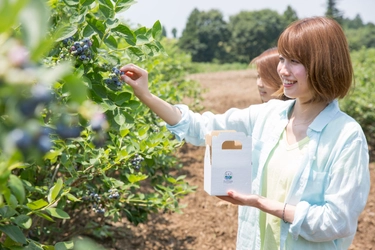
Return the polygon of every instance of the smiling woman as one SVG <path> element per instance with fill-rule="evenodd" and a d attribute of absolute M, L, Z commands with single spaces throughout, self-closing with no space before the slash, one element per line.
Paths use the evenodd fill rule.
<path fill-rule="evenodd" d="M 335 20 L 325 17 L 313 17 L 292 22 L 279 37 L 278 48 L 281 60 L 278 72 L 288 90 L 283 93 L 296 99 L 286 101 L 276 100 L 242 109 L 231 108 L 223 114 L 214 114 L 213 112 L 195 113 L 185 104 L 171 105 L 149 91 L 148 71 L 133 64 L 126 64 L 120 71 L 134 71 L 138 77 L 134 79 L 122 74 L 122 79 L 131 87 L 138 98 L 162 119 L 167 123 L 167 127 L 177 138 L 198 146 L 205 146 L 205 135 L 214 130 L 234 130 L 252 137 L 252 175 L 251 186 L 252 194 L 247 195 L 231 190 L 219 198 L 239 206 L 238 221 L 237 249 L 319 249 L 348 249 L 356 233 L 359 215 L 364 209 L 370 189 L 369 160 L 367 141 L 362 129 L 354 119 L 340 110 L 338 100 L 346 95 L 353 79 L 353 70 L 346 37 L 341 27 Z M 324 59 L 336 62 L 334 68 L 327 62 L 324 67 L 318 67 Z M 316 54 L 318 43 L 321 51 Z M 298 126 L 291 125 L 298 120 Z"/>

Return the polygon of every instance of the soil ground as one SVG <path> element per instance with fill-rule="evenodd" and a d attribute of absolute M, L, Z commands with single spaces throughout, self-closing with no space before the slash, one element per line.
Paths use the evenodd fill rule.
<path fill-rule="evenodd" d="M 214 197 L 209 196 L 203 189 L 203 170 L 204 148 L 185 144 L 177 154 L 184 166 L 180 174 L 185 174 L 190 185 L 198 186 L 197 191 L 184 198 L 181 203 L 186 205 L 182 214 L 158 214 L 151 217 L 148 223 L 136 226 L 130 226 L 126 223 L 121 224 L 121 231 L 126 232 L 115 238 L 108 249 L 135 250 L 153 249 L 158 250 L 185 250 L 189 249 L 196 250 L 226 250 L 235 249 L 237 226 L 237 207 Z M 198 81 L 207 92 L 202 93 L 204 109 L 221 113 L 232 107 L 243 108 L 260 101 L 256 87 L 255 78 L 255 72 L 250 70 L 209 73 L 191 75 L 190 78 Z M 375 250 L 375 187 L 373 184 L 366 207 L 360 218 L 356 236 L 350 250 Z M 371 182 L 375 184 L 375 164 L 370 164 Z"/>

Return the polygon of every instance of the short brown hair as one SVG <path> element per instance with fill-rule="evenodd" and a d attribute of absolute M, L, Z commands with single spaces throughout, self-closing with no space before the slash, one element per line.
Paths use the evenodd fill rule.
<path fill-rule="evenodd" d="M 284 100 L 288 99 L 283 93 L 282 81 L 277 71 L 277 67 L 279 62 L 279 53 L 277 47 L 273 47 L 266 50 L 252 60 L 249 64 L 255 64 L 259 75 L 266 84 L 278 90 L 276 93 L 280 92 L 281 88 L 281 94 L 276 94 L 274 93 L 270 96 L 274 96 L 280 99 Z"/>
<path fill-rule="evenodd" d="M 313 91 L 313 96 L 310 102 L 319 102 L 324 101 L 329 102 L 337 98 L 342 98 L 346 96 L 350 89 L 353 81 L 353 69 L 348 44 L 344 33 L 341 27 L 337 22 L 330 18 L 324 17 L 312 17 L 296 21 L 289 25 L 286 29 L 280 36 L 278 42 L 278 50 L 281 55 L 287 58 L 297 60 L 306 67 L 308 81 Z"/>

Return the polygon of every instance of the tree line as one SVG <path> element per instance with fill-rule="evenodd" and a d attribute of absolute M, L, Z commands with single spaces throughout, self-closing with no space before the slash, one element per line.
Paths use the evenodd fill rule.
<path fill-rule="evenodd" d="M 237 62 L 244 63 L 248 63 L 255 57 L 268 48 L 276 46 L 278 37 L 285 28 L 292 22 L 299 19 L 295 10 L 289 5 L 286 10 L 281 14 L 275 11 L 269 9 L 265 9 L 256 11 L 242 11 L 235 15 L 229 17 L 229 22 L 225 21 L 222 13 L 218 10 L 214 9 L 207 11 L 201 11 L 195 8 L 189 16 L 185 27 L 180 38 L 178 40 L 177 44 L 180 49 L 190 54 L 193 62 L 206 62 L 229 63 Z M 353 19 L 345 18 L 342 12 L 337 7 L 336 1 L 332 0 L 328 0 L 325 15 L 333 18 L 340 23 L 346 34 L 352 51 L 366 48 L 375 47 L 375 25 L 372 23 L 364 23 L 359 14 Z M 174 36 L 176 38 L 177 29 L 172 29 Z"/>

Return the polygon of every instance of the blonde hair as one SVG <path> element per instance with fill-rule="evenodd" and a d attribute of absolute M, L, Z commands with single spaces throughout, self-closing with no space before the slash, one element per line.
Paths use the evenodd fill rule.
<path fill-rule="evenodd" d="M 348 44 L 344 33 L 340 25 L 332 19 L 325 17 L 313 17 L 296 21 L 289 25 L 285 31 L 280 36 L 278 42 L 278 51 L 283 57 L 299 61 L 306 68 L 308 81 L 313 91 L 313 96 L 310 102 L 329 102 L 337 98 L 342 98 L 346 96 L 350 89 L 353 81 L 353 69 Z"/>

